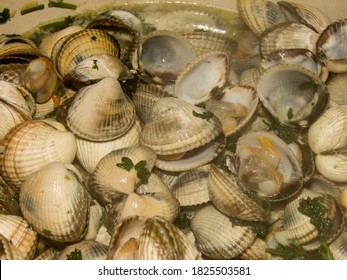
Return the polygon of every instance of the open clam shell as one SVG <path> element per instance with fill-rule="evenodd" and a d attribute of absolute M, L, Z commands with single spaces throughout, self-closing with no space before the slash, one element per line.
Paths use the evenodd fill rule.
<path fill-rule="evenodd" d="M 0 214 L 0 235 L 7 239 L 16 249 L 14 253 L 18 256 L 22 256 L 23 259 L 32 259 L 36 251 L 38 241 L 37 232 L 33 230 L 28 221 L 24 218 L 20 216 L 14 215 L 8 215 Z"/>
<path fill-rule="evenodd" d="M 174 91 L 174 95 L 190 104 L 197 105 L 208 100 L 213 96 L 213 92 L 223 87 L 226 82 L 228 77 L 229 59 L 225 53 L 221 52 L 208 52 L 197 57 L 186 66 L 180 73 L 175 83 Z"/>
<path fill-rule="evenodd" d="M 34 58 L 40 56 L 40 52 L 33 41 L 21 35 L 15 34 L 14 35 L 8 34 L 1 34 L 0 37 L 0 57 L 16 56 L 21 57 L 21 56 L 26 57 Z"/>
<path fill-rule="evenodd" d="M 197 249 L 180 230 L 171 223 L 159 217 L 147 218 L 133 216 L 124 220 L 117 226 L 112 235 L 109 248 L 107 259 L 128 260 L 193 260 L 200 259 L 200 254 Z"/>
<path fill-rule="evenodd" d="M 51 240 L 62 242 L 70 242 L 79 240 L 83 235 L 86 229 L 87 221 L 89 210 L 89 197 L 87 192 L 80 182 L 78 177 L 75 175 L 77 171 L 74 167 L 68 164 L 54 162 L 44 166 L 39 170 L 30 175 L 22 184 L 20 192 L 20 205 L 23 215 L 38 233 Z"/>
<path fill-rule="evenodd" d="M 28 176 L 48 163 L 55 162 L 71 163 L 75 157 L 77 148 L 75 136 L 66 130 L 62 124 L 55 121 L 48 122 L 39 120 L 33 120 L 24 122 L 15 126 L 5 137 L 2 144 L 6 148 L 0 155 L 0 172 L 5 181 L 13 188 L 18 189 L 23 182 Z"/>
<path fill-rule="evenodd" d="M 270 132 L 260 130 L 258 131 L 250 131 L 239 138 L 236 149 L 236 170 L 242 187 L 247 191 L 252 192 L 258 195 L 266 197 L 270 200 L 282 200 L 292 196 L 298 192 L 302 188 L 303 182 L 303 174 L 301 164 L 287 144 L 280 138 Z"/>
<path fill-rule="evenodd" d="M 215 259 L 231 259 L 237 257 L 248 248 L 250 247 L 255 240 L 256 236 L 249 227 L 238 226 L 233 224 L 229 217 L 223 214 L 211 205 L 208 205 L 196 212 L 191 222 L 191 229 L 195 236 L 198 248 L 201 250 L 202 254 Z"/>
<path fill-rule="evenodd" d="M 114 78 L 105 78 L 100 81 L 92 85 L 81 88 L 77 93 L 68 110 L 66 120 L 66 124 L 72 132 L 83 139 L 91 141 L 102 142 L 115 139 L 123 135 L 130 129 L 134 122 L 136 117 L 135 108 L 130 98 L 125 95 L 118 80 Z"/>
<path fill-rule="evenodd" d="M 145 167 L 151 172 L 156 160 L 156 155 L 153 150 L 143 147 L 133 146 L 135 147 L 126 147 L 112 151 L 103 157 L 98 163 L 91 177 L 90 187 L 92 196 L 103 204 L 110 203 L 117 198 L 121 198 L 126 194 L 134 193 L 136 186 L 140 181 L 134 166 L 141 161 L 145 161 Z M 132 162 L 132 166 L 123 166 L 125 161 Z"/>
<path fill-rule="evenodd" d="M 318 76 L 308 70 L 296 65 L 282 64 L 284 65 L 274 65 L 265 70 L 259 78 L 257 86 L 257 93 L 262 103 L 270 113 L 282 123 L 287 125 L 307 127 L 313 123 L 325 109 L 328 103 L 328 92 L 326 86 Z"/>

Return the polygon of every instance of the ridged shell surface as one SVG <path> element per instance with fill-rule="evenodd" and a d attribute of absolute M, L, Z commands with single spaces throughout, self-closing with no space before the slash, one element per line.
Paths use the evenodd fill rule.
<path fill-rule="evenodd" d="M 65 260 L 73 258 L 73 254 L 80 254 L 81 258 L 81 260 L 106 260 L 106 258 L 108 250 L 108 246 L 105 245 L 96 241 L 89 241 L 85 240 L 73 244 L 68 246 L 61 251 L 60 255 L 59 260 Z"/>

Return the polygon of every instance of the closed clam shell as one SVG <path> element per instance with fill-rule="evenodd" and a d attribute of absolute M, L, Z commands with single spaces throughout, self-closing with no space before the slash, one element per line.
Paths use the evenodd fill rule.
<path fill-rule="evenodd" d="M 201 250 L 202 254 L 215 259 L 231 259 L 237 257 L 248 248 L 250 247 L 255 240 L 256 236 L 249 227 L 243 227 L 234 225 L 228 216 L 224 215 L 211 205 L 208 205 L 196 212 L 191 222 L 191 229 L 195 236 L 198 248 Z"/>
<path fill-rule="evenodd" d="M 248 260 L 272 260 L 272 255 L 267 252 L 266 251 L 266 250 L 268 247 L 266 243 L 263 239 L 259 238 L 256 238 L 252 245 L 247 249 L 239 256 L 241 259 Z"/>
<path fill-rule="evenodd" d="M 329 245 L 329 248 L 331 251 L 335 260 L 347 260 L 347 231 L 345 231 L 338 236 L 336 240 Z"/>
<path fill-rule="evenodd" d="M 24 260 L 24 258 L 19 250 L 5 237 L 1 234 L 0 235 L 0 259 L 3 260 Z"/>
<path fill-rule="evenodd" d="M 239 12 L 242 18 L 247 25 L 255 34 L 260 35 L 267 29 L 272 26 L 278 24 L 287 20 L 285 14 L 277 4 L 271 1 L 265 0 L 238 0 L 237 3 L 238 12 Z"/>
<path fill-rule="evenodd" d="M 260 40 L 260 50 L 263 57 L 267 56 L 274 51 L 282 49 L 306 49 L 311 51 L 315 53 L 316 49 L 316 43 L 318 39 L 319 34 L 314 31 L 306 26 L 302 24 L 293 22 L 285 22 L 278 25 L 276 25 L 270 28 L 263 33 Z"/>
<path fill-rule="evenodd" d="M 328 103 L 328 92 L 326 86 L 322 81 L 321 78 L 312 72 L 298 65 L 278 64 L 267 68 L 261 75 L 258 81 L 257 88 L 257 92 L 261 102 L 270 113 L 282 123 L 291 126 L 300 126 L 305 127 L 309 126 L 322 114 Z"/>
<path fill-rule="evenodd" d="M 36 57 L 40 55 L 40 52 L 33 41 L 21 35 L 15 34 L 16 35 L 5 34 L 1 34 L 0 37 L 0 57 L 13 56 L 23 56 Z"/>
<path fill-rule="evenodd" d="M 83 260 L 105 260 L 107 255 L 108 250 L 108 246 L 96 241 L 90 240 L 85 240 L 73 244 L 68 246 L 65 248 L 60 252 L 59 260 L 68 260 L 72 258 L 73 260 L 74 255 L 77 255 L 81 257 L 80 259 Z"/>
<path fill-rule="evenodd" d="M 111 140 L 121 136 L 127 132 L 133 124 L 136 116 L 135 112 L 135 108 L 130 98 L 125 95 L 118 80 L 113 78 L 105 78 L 100 81 L 92 85 L 81 88 L 77 93 L 68 110 L 66 120 L 66 124 L 72 132 L 83 139 L 98 142 L 102 142 Z"/>
<path fill-rule="evenodd" d="M 182 207 L 188 206 L 192 206 L 202 204 L 208 202 L 210 199 L 208 189 L 208 178 L 210 170 L 210 165 L 205 165 L 200 167 L 180 173 L 175 184 L 173 185 L 171 190 L 173 194 L 178 200 Z"/>
<path fill-rule="evenodd" d="M 329 106 L 332 107 L 340 105 L 347 105 L 347 90 L 346 92 L 347 84 L 347 73 L 341 73 L 343 74 L 338 74 L 327 81 L 327 86 L 329 93 L 330 97 L 329 102 Z"/>
<path fill-rule="evenodd" d="M 132 216 L 122 221 L 116 228 L 112 234 L 107 259 L 130 260 L 193 260 L 200 259 L 200 253 L 196 248 L 180 230 L 171 223 L 159 217 L 147 218 Z"/>
<path fill-rule="evenodd" d="M 104 54 L 112 55 L 118 57 L 120 52 L 117 40 L 105 31 L 93 29 L 83 29 L 83 30 L 72 33 L 60 39 L 54 46 L 52 53 L 52 60 L 58 73 L 64 78 L 75 66 L 85 59 L 93 55 Z"/>
<path fill-rule="evenodd" d="M 6 148 L 0 155 L 0 168 L 1 174 L 5 181 L 12 187 L 18 189 L 25 179 L 32 173 L 36 171 L 48 163 L 55 162 L 71 163 L 75 157 L 77 148 L 75 136 L 66 130 L 62 124 L 55 121 L 48 122 L 39 120 L 33 120 L 24 122 L 14 127 L 5 137 L 2 144 Z"/>
<path fill-rule="evenodd" d="M 257 83 L 260 76 L 260 72 L 258 68 L 251 68 L 242 72 L 239 79 L 239 84 L 245 86 L 256 88 Z"/>
<path fill-rule="evenodd" d="M 135 121 L 132 127 L 123 135 L 118 138 L 104 142 L 95 142 L 77 138 L 77 152 L 76 156 L 81 165 L 91 174 L 100 160 L 111 151 L 130 146 L 135 146 L 138 144 L 141 127 L 140 120 L 136 117 Z"/>
<path fill-rule="evenodd" d="M 330 72 L 335 73 L 343 73 L 347 71 L 346 63 L 347 57 L 347 47 L 345 43 L 347 36 L 347 19 L 343 19 L 338 21 L 331 23 L 320 35 L 316 43 L 316 52 L 318 57 L 323 60 Z"/>
<path fill-rule="evenodd" d="M 290 1 L 278 1 L 278 4 L 282 9 L 286 15 L 289 21 L 295 21 L 303 23 L 309 27 L 320 33 L 325 30 L 327 26 L 331 23 L 329 16 L 319 9 L 313 6 L 307 4 L 297 3 Z"/>
<path fill-rule="evenodd" d="M 346 153 L 339 153 L 335 154 L 317 155 L 315 158 L 315 162 L 317 171 L 323 176 L 328 179 L 335 182 L 346 183 L 347 181 L 347 157 Z"/>
<path fill-rule="evenodd" d="M 53 247 L 50 247 L 41 253 L 37 256 L 36 256 L 35 260 L 57 260 L 60 254 L 60 250 L 57 249 Z"/>
<path fill-rule="evenodd" d="M 215 207 L 220 211 L 226 215 L 244 220 L 253 221 L 268 221 L 268 216 L 264 209 L 263 209 L 253 200 L 246 195 L 242 190 L 238 184 L 236 177 L 231 174 L 227 174 L 226 172 L 212 164 L 210 173 L 208 179 L 208 185 L 209 195 L 212 202 Z"/>
<path fill-rule="evenodd" d="M 215 51 L 217 52 L 207 52 L 197 57 L 192 61 L 182 70 L 177 78 L 174 89 L 174 95 L 190 104 L 197 105 L 208 100 L 213 96 L 213 92 L 223 87 L 223 86 L 227 80 L 229 65 L 229 59 L 226 53 Z"/>
<path fill-rule="evenodd" d="M 129 168 L 129 171 L 119 166 L 125 160 L 122 158 L 127 158 L 131 160 L 134 166 L 141 161 L 146 161 L 146 168 L 151 172 L 156 160 L 156 155 L 152 149 L 142 147 L 134 146 L 132 147 L 126 147 L 112 151 L 102 158 L 97 165 L 91 177 L 90 186 L 92 196 L 102 203 L 109 203 L 117 197 L 132 193 L 135 189 L 140 180 L 137 176 L 137 173 L 134 167 Z"/>
<path fill-rule="evenodd" d="M 20 216 L 14 215 L 8 215 L 0 214 L 0 234 L 8 240 L 17 250 L 21 256 L 25 259 L 32 259 L 36 251 L 38 239 L 37 232 L 33 230 L 28 221 L 24 218 Z"/>
<path fill-rule="evenodd" d="M 87 221 L 89 210 L 89 200 L 88 193 L 75 174 L 78 172 L 71 164 L 65 164 L 57 162 L 53 162 L 44 166 L 39 170 L 30 175 L 22 184 L 20 192 L 20 205 L 23 215 L 38 233 L 50 240 L 61 242 L 67 242 L 78 241 L 83 235 L 86 229 Z"/>

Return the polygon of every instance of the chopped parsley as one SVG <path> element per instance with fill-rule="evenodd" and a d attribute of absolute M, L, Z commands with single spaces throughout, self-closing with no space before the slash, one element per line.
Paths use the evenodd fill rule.
<path fill-rule="evenodd" d="M 126 170 L 129 171 L 133 168 L 134 168 L 137 173 L 137 176 L 140 181 L 145 184 L 149 183 L 148 182 L 148 179 L 151 173 L 150 172 L 146 166 L 147 165 L 147 161 L 146 160 L 142 160 L 138 162 L 138 163 L 134 165 L 134 164 L 130 158 L 126 157 L 122 157 L 122 162 L 116 164 L 117 166 Z"/>
<path fill-rule="evenodd" d="M 202 119 L 206 119 L 208 121 L 215 115 L 212 112 L 206 111 L 202 113 L 199 113 L 194 110 L 192 112 L 194 116 Z"/>
<path fill-rule="evenodd" d="M 75 249 L 75 250 L 69 254 L 66 255 L 68 261 L 69 260 L 82 260 L 82 254 L 80 250 L 76 248 Z"/>
<path fill-rule="evenodd" d="M 234 217 L 229 217 L 230 221 L 232 222 L 233 226 L 245 226 L 250 227 L 253 233 L 258 235 L 259 237 L 263 238 L 266 236 L 268 225 L 269 227 L 268 223 L 261 221 L 250 221 L 241 219 Z"/>
<path fill-rule="evenodd" d="M 289 120 L 291 120 L 294 116 L 292 108 L 289 108 L 287 114 L 288 121 Z"/>
<path fill-rule="evenodd" d="M 70 176 L 66 174 L 64 177 L 64 179 L 69 180 L 71 180 L 71 177 Z"/>
<path fill-rule="evenodd" d="M 294 128 L 286 126 L 281 123 L 277 117 L 275 120 L 270 123 L 264 120 L 263 121 L 269 128 L 270 130 L 275 132 L 277 136 L 281 138 L 283 140 L 288 144 L 289 144 L 296 141 L 299 135 L 299 132 Z"/>
<path fill-rule="evenodd" d="M 51 236 L 52 235 L 51 231 L 47 229 L 43 229 L 43 234 L 47 236 Z"/>
<path fill-rule="evenodd" d="M 10 13 L 10 9 L 8 8 L 3 8 L 3 9 L 0 13 L 0 23 L 6 23 L 10 18 L 11 17 Z"/>
<path fill-rule="evenodd" d="M 97 65 L 97 61 L 95 58 L 93 61 L 92 69 L 94 69 L 99 70 L 98 63 Z"/>

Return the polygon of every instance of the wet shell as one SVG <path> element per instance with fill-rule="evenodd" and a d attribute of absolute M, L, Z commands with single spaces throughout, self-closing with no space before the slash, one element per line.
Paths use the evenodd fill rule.
<path fill-rule="evenodd" d="M 24 258 L 19 250 L 5 237 L 1 234 L 0 235 L 0 259 L 3 260 L 24 260 Z"/>
<path fill-rule="evenodd" d="M 49 248 L 38 255 L 35 259 L 36 260 L 57 260 L 60 254 L 60 250 L 57 249 L 53 247 L 51 247 Z"/>
<path fill-rule="evenodd" d="M 132 65 L 136 69 L 138 68 L 148 74 L 154 82 L 162 84 L 170 84 L 174 83 L 177 77 L 186 65 L 194 59 L 196 55 L 193 46 L 180 34 L 176 32 L 165 30 L 158 30 L 148 34 L 143 38 L 142 42 L 137 51 L 138 61 L 137 60 L 138 65 Z"/>
<path fill-rule="evenodd" d="M 256 239 L 252 245 L 247 249 L 239 256 L 241 259 L 248 260 L 272 260 L 272 255 L 265 251 L 268 248 L 266 243 L 264 240 L 260 238 L 256 238 Z"/>
<path fill-rule="evenodd" d="M 89 199 L 88 194 L 75 174 L 78 172 L 72 165 L 54 162 L 44 166 L 39 170 L 30 175 L 23 183 L 20 190 L 20 205 L 23 215 L 38 233 L 51 240 L 62 242 L 67 242 L 78 241 L 85 232 L 89 210 Z"/>
<path fill-rule="evenodd" d="M 333 255 L 333 258 L 336 260 L 347 260 L 347 231 L 345 231 L 339 235 L 335 241 L 329 245 L 329 247 Z"/>
<path fill-rule="evenodd" d="M 297 3 L 289 1 L 279 1 L 278 4 L 282 9 L 286 15 L 289 21 L 296 21 L 304 24 L 311 28 L 320 33 L 326 29 L 326 28 L 331 22 L 330 18 L 324 12 L 317 8 L 310 5 Z"/>
<path fill-rule="evenodd" d="M 337 21 L 331 24 L 323 31 L 318 39 L 316 45 L 317 51 L 317 56 L 321 58 L 327 66 L 330 72 L 335 73 L 343 73 L 347 71 L 347 62 L 346 64 L 347 56 L 347 47 L 345 43 L 347 38 L 347 19 L 342 19 L 344 20 Z"/>
<path fill-rule="evenodd" d="M 343 183 L 347 182 L 347 155 L 340 153 L 342 154 L 337 154 L 317 155 L 315 159 L 316 168 L 319 173 L 326 178 L 332 181 L 337 182 Z"/>
<path fill-rule="evenodd" d="M 225 87 L 218 99 L 211 99 L 205 103 L 205 108 L 210 111 L 216 116 L 218 117 L 221 122 L 223 127 L 223 131 L 226 136 L 229 136 L 236 133 L 246 126 L 252 118 L 256 111 L 258 105 L 259 99 L 257 94 L 254 88 L 243 86 L 238 85 L 234 86 Z"/>
<path fill-rule="evenodd" d="M 260 76 L 260 72 L 258 68 L 251 68 L 242 72 L 240 76 L 239 83 L 240 85 L 247 86 L 251 87 L 256 88 L 257 83 Z"/>
<path fill-rule="evenodd" d="M 111 239 L 107 259 L 126 260 L 193 260 L 200 259 L 200 254 L 195 247 L 179 229 L 172 224 L 159 217 L 149 218 L 143 218 L 134 216 L 126 219 L 121 222 L 114 231 Z"/>
<path fill-rule="evenodd" d="M 247 25 L 255 34 L 260 35 L 267 29 L 270 27 L 285 21 L 287 20 L 285 14 L 277 4 L 271 1 L 265 0 L 238 0 L 237 3 L 238 12 L 239 12 L 242 18 Z"/>
<path fill-rule="evenodd" d="M 86 241 L 81 241 L 68 246 L 61 251 L 60 254 L 59 260 L 65 260 L 74 259 L 74 255 L 78 255 L 78 259 L 85 260 L 105 260 L 107 255 L 108 250 L 108 246 L 107 246 L 96 241 L 91 241 L 93 240 L 88 241 L 84 240 Z M 79 258 L 79 254 L 80 256 L 82 258 Z"/>
<path fill-rule="evenodd" d="M 174 89 L 174 95 L 180 99 L 194 105 L 197 105 L 210 99 L 215 91 L 223 87 L 223 86 L 227 80 L 228 75 L 229 63 L 228 57 L 225 53 L 219 52 L 208 52 L 196 57 L 196 59 L 187 65 L 177 78 Z"/>
<path fill-rule="evenodd" d="M 4 237 L 16 248 L 18 252 L 22 257 L 24 259 L 32 259 L 35 253 L 38 240 L 37 233 L 32 229 L 27 220 L 20 216 L 12 215 L 6 215 L 0 214 L 0 235 Z"/>
<path fill-rule="evenodd" d="M 125 95 L 118 80 L 113 78 L 104 78 L 104 79 L 92 85 L 81 88 L 77 93 L 68 110 L 66 121 L 67 125 L 72 132 L 83 139 L 91 141 L 102 142 L 115 139 L 123 135 L 130 129 L 134 122 L 136 117 L 135 108 L 130 98 Z"/>
<path fill-rule="evenodd" d="M 282 123 L 292 126 L 298 126 L 306 127 L 312 124 L 324 110 L 328 103 L 328 92 L 326 86 L 318 76 L 311 72 L 299 66 L 283 64 L 284 65 L 274 65 L 265 70 L 259 79 L 257 86 L 257 92 L 260 99 L 266 109 L 276 118 Z"/>
<path fill-rule="evenodd" d="M 249 227 L 244 227 L 233 225 L 232 221 L 226 216 L 215 209 L 212 205 L 209 205 L 196 212 L 191 222 L 191 229 L 195 236 L 198 248 L 201 250 L 202 254 L 215 259 L 231 259 L 237 257 L 248 248 L 250 247 L 255 240 L 256 236 Z"/>
<path fill-rule="evenodd" d="M 23 72 L 26 70 L 28 63 L 22 62 L 24 63 L 17 62 L 3 63 L 0 59 L 0 80 L 9 82 L 15 84 L 19 85 L 19 79 Z"/>
<path fill-rule="evenodd" d="M 60 39 L 54 46 L 52 53 L 52 59 L 57 71 L 63 78 L 78 64 L 85 59 L 93 55 L 106 54 L 112 55 L 118 57 L 120 52 L 118 44 L 115 38 L 110 35 L 106 31 L 90 29 L 83 29 L 83 30 L 75 32 Z"/>
<path fill-rule="evenodd" d="M 319 34 L 314 31 L 303 24 L 290 22 L 286 22 L 268 29 L 267 31 L 263 33 L 260 42 L 260 50 L 263 57 L 264 57 L 275 51 L 282 49 L 306 49 L 312 51 L 314 54 L 316 50 L 316 43 L 318 39 Z"/>
<path fill-rule="evenodd" d="M 0 57 L 13 56 L 28 56 L 33 58 L 39 56 L 40 56 L 40 52 L 33 41 L 21 35 L 16 35 L 1 34 L 0 37 Z"/>
<path fill-rule="evenodd" d="M 182 207 L 189 206 L 199 205 L 208 202 L 210 199 L 208 189 L 208 178 L 210 170 L 210 165 L 207 165 L 180 173 L 175 184 L 173 185 L 171 190 L 173 194 L 178 200 Z"/>
<path fill-rule="evenodd" d="M 55 121 L 50 122 L 35 120 L 24 122 L 16 126 L 7 134 L 2 143 L 5 148 L 0 155 L 0 168 L 1 174 L 5 181 L 12 187 L 18 189 L 23 182 L 28 176 L 48 163 L 55 162 L 71 163 L 75 157 L 77 148 L 75 136 L 70 132 L 66 131 L 63 125 Z"/>
<path fill-rule="evenodd" d="M 20 210 L 18 202 L 16 198 L 18 194 L 18 193 L 14 192 L 3 180 L 1 176 L 0 177 L 0 214 L 13 215 L 20 215 Z"/>
<path fill-rule="evenodd" d="M 100 160 L 111 151 L 126 147 L 132 146 L 136 146 L 139 141 L 139 135 L 141 130 L 141 126 L 140 122 L 137 117 L 134 124 L 123 136 L 106 142 L 95 142 L 86 140 L 79 138 L 77 140 L 77 152 L 76 156 L 81 165 L 91 174 Z"/>
<path fill-rule="evenodd" d="M 342 73 L 344 74 L 339 74 L 335 76 L 328 80 L 327 85 L 330 97 L 329 102 L 330 107 L 332 107 L 340 105 L 347 105 L 347 89 L 346 91 L 347 85 L 347 73 Z"/>
<path fill-rule="evenodd" d="M 139 181 L 135 168 L 130 168 L 129 171 L 117 165 L 124 163 L 123 157 L 131 160 L 134 166 L 141 161 L 146 161 L 146 166 L 149 171 L 151 171 L 156 161 L 156 155 L 151 149 L 142 147 L 137 147 L 127 147 L 112 151 L 102 158 L 97 165 L 92 175 L 90 185 L 92 196 L 103 204 L 112 202 L 115 199 L 134 192 Z"/>
<path fill-rule="evenodd" d="M 244 220 L 253 221 L 267 221 L 268 217 L 267 213 L 254 201 L 247 196 L 238 185 L 237 178 L 231 174 L 229 176 L 226 172 L 212 164 L 208 180 L 208 185 L 209 195 L 212 202 L 215 207 L 225 215 L 237 218 Z"/>

